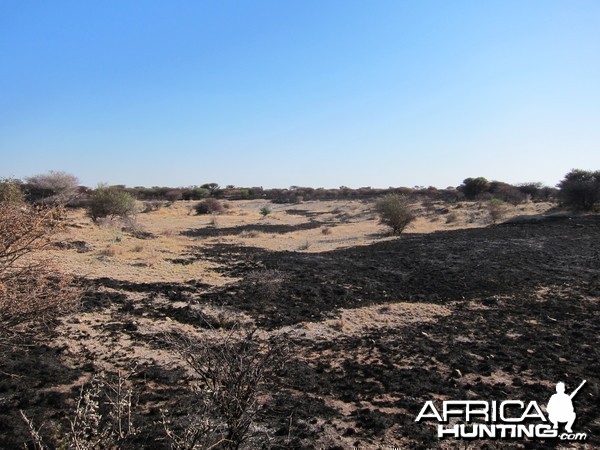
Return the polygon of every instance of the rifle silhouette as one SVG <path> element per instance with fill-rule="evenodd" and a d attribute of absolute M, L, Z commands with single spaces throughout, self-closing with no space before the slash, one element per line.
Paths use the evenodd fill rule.
<path fill-rule="evenodd" d="M 569 396 L 571 400 L 578 392 L 581 388 L 586 382 L 588 380 L 583 380 L 583 381 Z"/>

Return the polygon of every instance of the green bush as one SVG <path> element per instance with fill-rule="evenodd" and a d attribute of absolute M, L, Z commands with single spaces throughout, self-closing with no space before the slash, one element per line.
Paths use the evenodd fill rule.
<path fill-rule="evenodd" d="M 263 217 L 269 216 L 267 215 L 271 214 L 272 210 L 269 206 L 265 206 L 260 209 L 260 212 Z"/>
<path fill-rule="evenodd" d="M 125 218 L 135 213 L 136 209 L 136 200 L 131 194 L 116 186 L 110 186 L 100 185 L 92 193 L 88 209 L 88 212 L 93 221 L 103 217 L 120 217 Z"/>
<path fill-rule="evenodd" d="M 392 229 L 393 234 L 401 234 L 402 232 L 416 217 L 410 205 L 408 198 L 405 196 L 397 194 L 391 194 L 384 197 L 376 203 L 376 210 L 380 216 L 381 223 L 386 225 Z"/>
<path fill-rule="evenodd" d="M 182 200 L 200 200 L 210 196 L 210 191 L 204 188 L 195 186 L 182 190 Z"/>

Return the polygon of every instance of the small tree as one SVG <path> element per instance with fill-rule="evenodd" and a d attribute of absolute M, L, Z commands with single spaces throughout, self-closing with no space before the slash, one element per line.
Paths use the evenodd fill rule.
<path fill-rule="evenodd" d="M 381 223 L 389 226 L 392 230 L 393 234 L 401 234 L 402 232 L 416 217 L 410 205 L 408 198 L 402 195 L 396 194 L 391 194 L 384 197 L 376 203 L 376 210 L 379 214 Z"/>
<path fill-rule="evenodd" d="M 46 174 L 35 175 L 26 179 L 28 192 L 32 201 L 48 204 L 65 204 L 73 200 L 77 196 L 79 181 L 76 176 L 60 171 L 51 171 Z"/>
<path fill-rule="evenodd" d="M 463 192 L 467 199 L 474 199 L 481 194 L 487 190 L 489 184 L 486 178 L 482 177 L 478 177 L 476 178 L 468 178 L 464 180 L 462 185 L 458 189 Z"/>
<path fill-rule="evenodd" d="M 212 182 L 211 183 L 207 183 L 202 185 L 201 188 L 206 189 L 209 191 L 211 196 L 216 196 L 220 189 L 220 187 L 218 183 Z"/>
<path fill-rule="evenodd" d="M 494 198 L 489 201 L 487 206 L 490 219 L 494 225 L 505 215 L 506 211 L 506 206 L 504 201 Z"/>
<path fill-rule="evenodd" d="M 136 207 L 136 202 L 134 197 L 129 193 L 117 186 L 112 186 L 100 185 L 93 192 L 90 201 L 88 210 L 89 214 L 93 221 L 103 217 L 119 217 L 126 218 L 135 213 Z"/>
<path fill-rule="evenodd" d="M 560 189 L 560 197 L 564 205 L 576 209 L 587 211 L 591 211 L 600 200 L 600 171 L 588 171 L 575 169 L 565 175 L 565 178 L 557 185 Z"/>

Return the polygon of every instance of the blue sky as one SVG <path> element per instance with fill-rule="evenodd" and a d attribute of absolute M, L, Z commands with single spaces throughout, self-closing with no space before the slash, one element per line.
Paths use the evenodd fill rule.
<path fill-rule="evenodd" d="M 570 168 L 600 169 L 600 2 L 591 0 L 413 1 L 257 1 L 17 1 L 0 0 L 0 175 L 21 177 L 59 169 L 75 174 L 89 187 L 103 181 L 116 184 L 185 186 L 212 181 L 243 186 L 286 187 L 292 185 L 327 187 L 457 185 L 469 175 L 511 182 L 541 181 L 554 186 Z"/>

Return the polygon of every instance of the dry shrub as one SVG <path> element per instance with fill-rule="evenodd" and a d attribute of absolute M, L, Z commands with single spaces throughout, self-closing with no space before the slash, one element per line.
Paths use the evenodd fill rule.
<path fill-rule="evenodd" d="M 259 236 L 260 234 L 258 231 L 254 230 L 245 230 L 240 233 L 240 238 L 255 238 Z"/>
<path fill-rule="evenodd" d="M 212 198 L 204 199 L 194 206 L 196 214 L 200 215 L 209 214 L 216 214 L 221 213 L 225 210 L 223 204 L 216 199 Z"/>
<path fill-rule="evenodd" d="M 0 203 L 0 341 L 5 343 L 22 332 L 37 330 L 59 314 L 74 306 L 80 297 L 80 289 L 72 283 L 72 277 L 60 273 L 54 269 L 50 260 L 42 257 L 38 253 L 50 246 L 52 234 L 62 226 L 63 210 L 60 208 L 38 208 Z"/>
<path fill-rule="evenodd" d="M 136 244 L 131 250 L 132 252 L 137 253 L 143 252 L 145 249 L 145 245 L 141 244 Z"/>
<path fill-rule="evenodd" d="M 265 269 L 263 270 L 258 270 L 250 272 L 246 277 L 246 281 L 250 284 L 249 290 L 250 295 L 254 296 L 263 300 L 274 300 L 279 293 L 282 285 L 286 279 L 286 275 L 281 271 L 274 269 Z"/>
<path fill-rule="evenodd" d="M 450 211 L 446 217 L 446 223 L 448 223 L 448 224 L 456 222 L 459 218 L 459 214 L 455 211 Z"/>
<path fill-rule="evenodd" d="M 21 184 L 18 180 L 10 178 L 0 178 L 0 202 L 2 203 L 23 204 L 25 201 L 25 197 L 23 192 L 21 188 Z"/>
<path fill-rule="evenodd" d="M 142 213 L 148 213 L 152 212 L 157 211 L 163 207 L 166 206 L 165 202 L 156 200 L 152 200 L 154 201 L 147 201 L 143 202 L 142 211 Z"/>
<path fill-rule="evenodd" d="M 138 415 L 136 399 L 129 379 L 131 375 L 125 376 L 119 373 L 115 375 L 97 374 L 92 378 L 91 382 L 81 388 L 79 399 L 75 405 L 72 415 L 68 422 L 68 431 L 64 433 L 57 433 L 44 439 L 41 433 L 41 428 L 36 429 L 32 420 L 21 410 L 21 415 L 29 430 L 30 442 L 35 450 L 47 450 L 53 448 L 85 450 L 124 448 L 141 430 L 134 423 Z"/>
<path fill-rule="evenodd" d="M 395 194 L 388 194 L 376 203 L 375 208 L 380 216 L 380 222 L 388 226 L 394 235 L 400 235 L 403 231 L 416 217 L 414 212 L 410 205 L 410 201 L 406 196 Z"/>
<path fill-rule="evenodd" d="M 205 339 L 192 339 L 181 334 L 170 334 L 166 340 L 183 358 L 194 373 L 195 383 L 193 390 L 195 410 L 189 410 L 188 415 L 176 424 L 163 411 L 163 426 L 174 448 L 183 449 L 199 449 L 212 448 L 237 449 L 253 435 L 252 427 L 259 409 L 260 398 L 264 400 L 265 382 L 284 363 L 286 352 L 283 344 L 261 339 L 257 336 L 256 331 L 239 331 L 233 328 L 217 342 L 211 342 Z"/>
<path fill-rule="evenodd" d="M 489 217 L 492 223 L 495 224 L 504 217 L 507 211 L 505 203 L 502 200 L 494 198 L 494 199 L 490 200 L 487 206 L 488 210 Z"/>
<path fill-rule="evenodd" d="M 147 232 L 134 216 L 128 216 L 122 218 L 122 224 L 121 230 L 130 234 L 134 237 L 140 239 L 145 239 L 153 237 L 152 233 Z"/>
<path fill-rule="evenodd" d="M 114 245 L 110 244 L 105 247 L 105 248 L 100 250 L 98 253 L 99 256 L 112 257 L 119 255 L 121 255 L 123 252 L 122 248 Z"/>
<path fill-rule="evenodd" d="M 75 176 L 65 172 L 50 171 L 49 173 L 36 175 L 26 179 L 30 200 L 46 204 L 67 204 L 73 201 L 77 197 L 78 193 L 79 179 Z"/>
<path fill-rule="evenodd" d="M 298 250 L 302 251 L 304 250 L 308 250 L 310 248 L 311 244 L 307 239 L 306 241 L 298 246 Z"/>
<path fill-rule="evenodd" d="M 165 237 L 172 237 L 176 234 L 174 229 L 170 228 L 169 229 L 165 229 L 161 234 Z"/>
<path fill-rule="evenodd" d="M 331 228 L 329 227 L 326 227 L 322 228 L 321 232 L 323 235 L 327 235 L 331 234 Z"/>

